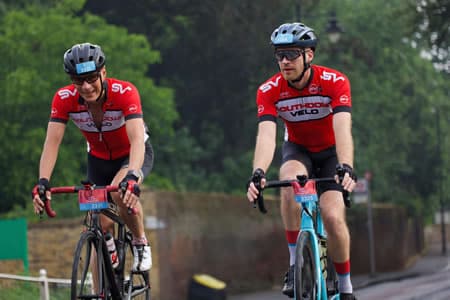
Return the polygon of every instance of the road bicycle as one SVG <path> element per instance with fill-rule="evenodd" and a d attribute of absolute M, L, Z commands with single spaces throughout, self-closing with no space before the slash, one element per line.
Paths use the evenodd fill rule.
<path fill-rule="evenodd" d="M 135 299 L 150 300 L 151 292 L 149 271 L 141 272 L 132 271 L 132 265 L 134 256 L 132 244 L 132 235 L 118 214 L 117 206 L 111 201 L 109 193 L 124 191 L 117 186 L 97 186 L 89 182 L 82 182 L 82 186 L 70 186 L 54 187 L 50 189 L 52 194 L 78 193 L 78 199 L 80 210 L 86 212 L 83 224 L 85 228 L 81 235 L 76 247 L 72 268 L 71 287 L 71 299 L 105 299 L 110 300 L 127 299 Z M 114 222 L 114 238 L 119 264 L 115 269 L 113 266 L 105 239 L 105 234 L 100 223 L 100 213 L 106 216 Z M 55 217 L 56 213 L 52 208 L 49 200 L 44 197 L 45 191 L 40 190 L 39 194 L 44 202 L 44 210 L 49 217 Z M 134 213 L 130 209 L 127 213 Z"/>
<path fill-rule="evenodd" d="M 293 180 L 271 181 L 266 182 L 264 189 L 282 187 L 293 187 L 296 202 L 301 203 L 301 219 L 300 232 L 297 239 L 294 269 L 294 295 L 296 300 L 322 300 L 326 299 L 339 300 L 339 292 L 337 286 L 337 276 L 332 263 L 327 254 L 327 235 L 322 221 L 319 203 L 319 199 L 316 188 L 316 184 L 320 182 L 335 182 L 336 178 L 320 178 L 308 179 L 307 176 L 302 175 Z M 264 203 L 263 190 L 259 184 L 260 180 L 255 180 L 255 186 L 259 189 L 260 193 L 254 204 L 263 213 L 267 213 Z M 346 206 L 350 208 L 350 201 L 348 193 L 344 191 L 344 201 Z M 339 178 L 343 178 L 342 170 L 338 170 Z"/>

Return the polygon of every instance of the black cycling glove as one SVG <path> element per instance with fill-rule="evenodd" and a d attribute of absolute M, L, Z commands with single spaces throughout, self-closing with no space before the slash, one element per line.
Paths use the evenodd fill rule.
<path fill-rule="evenodd" d="M 265 178 L 265 174 L 263 170 L 259 168 L 257 168 L 253 173 L 251 177 L 249 179 L 246 186 L 247 189 L 247 191 L 249 187 L 251 182 L 253 182 L 258 189 L 259 189 L 260 184 L 262 179 Z"/>
<path fill-rule="evenodd" d="M 345 175 L 345 173 L 348 173 L 351 179 L 352 178 L 355 182 L 357 181 L 357 177 L 355 173 L 354 172 L 353 168 L 349 165 L 345 163 L 343 164 L 338 164 L 336 167 L 336 173 L 338 176 L 340 181 L 342 181 L 342 180 Z"/>
<path fill-rule="evenodd" d="M 50 186 L 49 181 L 47 178 L 40 178 L 37 185 L 36 184 L 32 191 L 32 197 L 33 199 L 35 195 L 45 195 L 45 192 L 50 190 Z"/>

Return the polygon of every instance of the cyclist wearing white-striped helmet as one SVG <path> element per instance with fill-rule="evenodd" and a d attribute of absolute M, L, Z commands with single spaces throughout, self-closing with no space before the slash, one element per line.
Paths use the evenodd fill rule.
<path fill-rule="evenodd" d="M 324 183 L 319 185 L 321 213 L 328 236 L 328 245 L 339 279 L 340 300 L 354 299 L 352 284 L 350 278 L 350 235 L 345 219 L 345 207 L 342 195 L 342 189 L 351 192 L 355 185 L 356 179 L 353 170 L 353 140 L 351 132 L 351 109 L 352 105 L 349 80 L 343 73 L 327 67 L 312 64 L 318 41 L 313 29 L 301 23 L 287 23 L 281 25 L 274 30 L 270 38 L 279 71 L 263 83 L 257 91 L 257 113 L 259 121 L 253 164 L 253 174 L 248 183 L 247 194 L 248 200 L 252 202 L 256 199 L 259 192 L 254 183 L 259 182 L 263 188 L 265 182 L 264 175 L 272 162 L 276 147 L 277 119 L 282 118 L 285 126 L 285 139 L 282 149 L 282 165 L 280 171 L 280 180 L 295 179 L 297 175 L 303 175 L 321 177 L 333 177 L 336 173 L 336 165 L 342 166 L 346 172 L 342 182 Z M 300 225 L 299 216 L 299 206 L 294 200 L 292 188 L 281 188 L 281 212 L 286 234 L 290 256 L 289 269 L 285 277 L 282 293 L 294 297 L 294 275 L 295 247 Z"/>

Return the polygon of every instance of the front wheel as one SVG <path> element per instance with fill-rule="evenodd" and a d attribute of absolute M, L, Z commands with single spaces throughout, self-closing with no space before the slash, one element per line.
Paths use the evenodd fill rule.
<path fill-rule="evenodd" d="M 88 231 L 82 234 L 76 248 L 72 269 L 71 288 L 71 300 L 84 299 L 110 299 L 110 295 L 105 268 L 104 261 L 102 255 L 102 251 L 98 251 L 99 247 L 99 241 L 94 232 Z"/>
<path fill-rule="evenodd" d="M 295 296 L 297 300 L 316 300 L 318 293 L 318 277 L 312 244 L 312 234 L 306 231 L 301 231 L 298 237 L 296 247 L 296 259 L 294 273 L 294 282 Z"/>

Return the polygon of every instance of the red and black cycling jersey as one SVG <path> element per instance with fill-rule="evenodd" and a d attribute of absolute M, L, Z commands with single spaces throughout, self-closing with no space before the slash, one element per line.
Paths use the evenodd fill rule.
<path fill-rule="evenodd" d="M 88 148 L 88 152 L 92 155 L 100 159 L 111 160 L 127 156 L 130 151 L 130 144 L 125 126 L 125 121 L 134 118 L 143 118 L 142 110 L 139 92 L 134 85 L 128 82 L 110 78 L 105 79 L 107 86 L 107 95 L 106 100 L 103 104 L 103 108 L 104 114 L 101 129 L 97 128 L 94 122 L 91 114 L 82 100 L 77 90 L 73 84 L 63 87 L 56 92 L 53 98 L 51 110 L 50 122 L 58 122 L 67 123 L 70 118 L 81 131 L 87 140 Z M 145 134 L 145 140 L 149 136 Z"/>
<path fill-rule="evenodd" d="M 335 138 L 333 129 L 332 118 L 333 114 L 340 112 L 351 112 L 351 102 L 350 84 L 348 78 L 343 74 L 335 70 L 323 66 L 311 65 L 312 75 L 307 86 L 300 90 L 293 87 L 284 79 L 281 73 L 277 73 L 259 87 L 256 100 L 258 112 L 259 122 L 267 120 L 276 121 L 276 117 L 280 117 L 285 122 L 285 140 L 304 146 L 311 152 L 317 152 L 331 147 L 335 145 Z"/>

